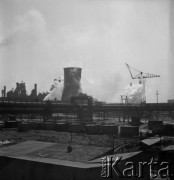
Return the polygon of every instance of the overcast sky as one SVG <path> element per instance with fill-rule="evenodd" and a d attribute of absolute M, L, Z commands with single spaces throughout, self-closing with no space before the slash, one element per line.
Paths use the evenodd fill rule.
<path fill-rule="evenodd" d="M 23 80 L 26 84 L 28 93 L 30 93 L 35 83 L 38 83 L 38 91 L 48 91 L 55 78 L 63 75 L 63 68 L 69 66 L 79 66 L 83 68 L 82 73 L 82 84 L 83 92 L 93 96 L 101 100 L 120 102 L 120 95 L 124 95 L 124 87 L 131 83 L 139 83 L 135 80 L 132 81 L 129 72 L 125 65 L 126 62 L 133 67 L 147 73 L 160 74 L 160 78 L 147 79 L 146 86 L 147 102 L 156 102 L 156 91 L 159 90 L 159 102 L 166 102 L 169 97 L 168 88 L 171 82 L 168 76 L 169 61 L 170 37 L 170 24 L 169 19 L 170 13 L 170 5 L 168 0 L 75 0 L 0 0 L 0 43 L 0 90 L 5 84 L 8 90 L 15 87 L 15 83 Z"/>

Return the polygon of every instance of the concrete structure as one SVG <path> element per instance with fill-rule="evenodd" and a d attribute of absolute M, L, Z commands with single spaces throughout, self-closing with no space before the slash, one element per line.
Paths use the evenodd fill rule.
<path fill-rule="evenodd" d="M 81 78 L 81 70 L 83 69 L 76 67 L 67 67 L 69 68 L 64 68 L 64 88 L 62 96 L 62 101 L 65 102 L 70 102 L 70 98 L 73 96 L 75 96 L 79 95 L 80 92 L 81 94 L 81 86 L 80 82 Z"/>

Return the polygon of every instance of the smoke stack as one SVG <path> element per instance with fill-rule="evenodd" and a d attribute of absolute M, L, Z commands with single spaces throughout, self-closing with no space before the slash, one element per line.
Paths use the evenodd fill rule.
<path fill-rule="evenodd" d="M 73 96 L 75 96 L 79 95 L 80 92 L 81 94 L 81 86 L 80 82 L 81 78 L 81 70 L 83 69 L 76 67 L 67 67 L 69 68 L 64 68 L 64 88 L 62 96 L 62 101 L 65 102 L 70 102 L 70 98 Z"/>
<path fill-rule="evenodd" d="M 6 97 L 6 86 L 4 86 L 4 97 Z"/>
<path fill-rule="evenodd" d="M 36 97 L 37 95 L 37 84 L 34 84 L 35 94 Z"/>
<path fill-rule="evenodd" d="M 16 89 L 19 89 L 19 83 L 17 81 L 16 85 Z"/>
<path fill-rule="evenodd" d="M 4 96 L 4 90 L 1 91 L 2 95 L 2 99 Z"/>

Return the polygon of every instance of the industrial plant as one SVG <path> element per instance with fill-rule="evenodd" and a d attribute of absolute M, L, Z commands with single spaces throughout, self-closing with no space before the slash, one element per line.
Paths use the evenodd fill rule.
<path fill-rule="evenodd" d="M 174 104 L 172 100 L 166 103 L 147 103 L 145 92 L 145 78 L 159 77 L 159 75 L 147 74 L 139 71 L 138 75 L 134 76 L 131 71 L 131 67 L 127 64 L 132 79 L 139 79 L 139 85 L 130 84 L 127 90 L 126 94 L 121 95 L 120 103 L 110 103 L 102 101 L 82 91 L 81 78 L 83 79 L 82 68 L 76 67 L 68 67 L 64 68 L 64 78 L 54 79 L 54 83 L 48 92 L 38 93 L 37 84 L 34 84 L 34 88 L 29 95 L 26 90 L 26 86 L 24 82 L 16 83 L 16 88 L 6 92 L 6 85 L 3 89 L 0 104 L 0 177 L 3 179 L 42 179 L 108 179 L 122 179 L 123 177 L 127 179 L 135 179 L 139 178 L 143 179 L 164 178 L 173 179 L 174 165 L 174 126 L 173 122 L 174 116 Z M 160 164 L 153 167 L 149 166 L 139 169 L 141 163 L 151 163 Z M 119 156 L 119 171 L 115 171 L 113 164 Z M 130 162 L 134 165 L 134 169 L 126 164 Z"/>
<path fill-rule="evenodd" d="M 0 0 L 0 131 L 0 180 L 144 180 L 174 180 L 174 0 L 90 0 L 4 0 Z"/>

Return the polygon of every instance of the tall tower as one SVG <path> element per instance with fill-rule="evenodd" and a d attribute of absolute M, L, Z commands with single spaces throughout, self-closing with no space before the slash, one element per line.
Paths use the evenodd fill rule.
<path fill-rule="evenodd" d="M 6 96 L 6 86 L 4 86 L 4 99 Z"/>
<path fill-rule="evenodd" d="M 34 84 L 35 96 L 36 98 L 37 96 L 37 84 Z"/>
<path fill-rule="evenodd" d="M 81 91 L 81 86 L 80 82 L 81 78 L 81 70 L 83 69 L 76 67 L 67 67 L 69 68 L 64 68 L 64 87 L 62 97 L 62 101 L 65 102 L 70 102 L 70 98 L 73 96 L 78 96 Z"/>

